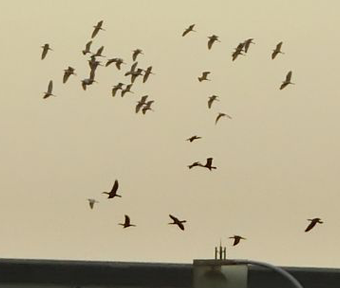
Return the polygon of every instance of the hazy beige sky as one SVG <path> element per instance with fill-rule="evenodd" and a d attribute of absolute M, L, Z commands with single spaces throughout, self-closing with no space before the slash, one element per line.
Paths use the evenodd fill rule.
<path fill-rule="evenodd" d="M 176 262 L 190 262 L 195 258 L 210 258 L 220 238 L 227 247 L 228 257 L 267 261 L 277 265 L 340 266 L 339 189 L 340 106 L 338 80 L 340 42 L 338 35 L 340 4 L 336 1 L 268 1 L 162 1 L 156 0 L 140 1 L 1 1 L 1 95 L 0 100 L 1 162 L 0 257 Z M 97 83 L 83 91 L 79 82 L 88 76 L 88 58 L 80 53 L 89 40 L 94 26 L 101 19 L 105 28 L 94 38 L 93 49 L 105 46 L 103 54 L 109 58 L 122 57 L 128 64 L 120 72 L 112 66 L 97 68 Z M 111 87 L 119 82 L 130 82 L 123 74 L 132 64 L 131 51 L 138 48 L 145 52 L 137 60 L 142 69 L 152 65 L 155 73 L 144 85 L 139 78 L 131 90 L 136 93 L 111 98 Z M 144 115 L 133 112 L 136 102 L 145 94 L 155 100 L 154 111 Z M 256 44 L 251 46 L 247 55 L 231 62 L 231 54 L 236 46 L 247 38 L 253 38 Z M 197 168 L 190 170 L 186 166 L 195 161 L 204 161 L 208 157 L 214 157 L 215 171 Z M 101 192 L 110 189 L 115 179 L 119 179 L 121 199 L 107 200 Z M 184 232 L 168 224 L 170 213 L 188 221 Z M 326 222 L 306 234 L 307 218 L 320 217 Z M 67 84 L 62 84 L 63 71 L 69 65 L 76 68 L 77 77 L 71 76 Z M 272 61 L 270 57 L 273 48 L 282 40 L 285 54 Z M 117 225 L 122 220 L 127 213 L 138 227 L 125 229 Z M 41 99 L 50 79 L 54 81 L 54 93 L 57 97 Z M 295 83 L 280 91 L 279 86 L 290 69 Z M 222 42 L 207 50 L 207 36 L 217 34 Z M 229 237 L 236 233 L 248 239 L 234 248 Z M 53 49 L 44 60 L 40 61 L 41 45 L 49 43 Z M 215 126 L 214 121 L 219 111 L 232 115 L 233 120 L 223 119 Z M 181 34 L 187 26 L 195 23 L 197 32 L 182 38 Z M 199 83 L 196 79 L 204 71 L 211 71 L 211 81 Z M 207 107 L 207 98 L 214 94 L 220 97 L 210 111 Z M 89 209 L 87 198 L 94 198 L 101 202 L 93 210 Z M 200 141 L 189 143 L 184 140 L 195 134 L 203 137 Z"/>

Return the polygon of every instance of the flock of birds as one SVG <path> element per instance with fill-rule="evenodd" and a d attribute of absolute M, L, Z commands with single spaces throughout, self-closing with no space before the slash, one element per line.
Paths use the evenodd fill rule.
<path fill-rule="evenodd" d="M 112 97 L 115 97 L 119 90 L 122 98 L 127 93 L 134 93 L 131 90 L 137 78 L 142 76 L 142 82 L 145 83 L 153 73 L 151 65 L 145 69 L 138 67 L 137 57 L 144 54 L 140 48 L 133 51 L 132 58 L 133 62 L 130 69 L 124 75 L 130 78 L 130 84 L 119 83 L 112 87 Z M 90 70 L 88 78 L 81 80 L 81 85 L 84 91 L 89 86 L 96 82 L 95 78 L 97 66 L 103 66 L 97 58 L 106 56 L 101 55 L 105 46 L 101 46 L 96 52 L 91 51 L 91 47 L 93 43 L 93 40 L 100 30 L 106 31 L 103 28 L 103 21 L 99 21 L 94 27 L 90 41 L 86 43 L 84 50 L 81 51 L 83 55 L 90 55 L 88 61 Z M 232 61 L 234 61 L 241 55 L 245 56 L 248 52 L 251 44 L 255 44 L 252 37 L 238 44 L 232 54 Z M 148 100 L 148 95 L 144 95 L 137 103 L 135 109 L 135 113 L 139 113 L 140 109 L 144 115 L 149 110 L 153 110 L 151 107 L 155 100 Z M 208 157 L 204 165 L 198 160 L 187 166 L 190 169 L 197 167 L 205 168 L 211 171 L 218 168 L 213 165 L 213 157 Z M 102 192 L 102 194 L 108 195 L 107 199 L 113 199 L 123 197 L 118 193 L 119 184 L 116 179 L 111 190 Z M 172 214 L 168 214 L 171 220 L 170 225 L 178 225 L 176 226 L 184 232 L 186 220 L 181 220 Z M 122 58 L 109 58 L 104 66 L 107 67 L 114 63 L 117 69 L 121 70 L 123 64 L 126 64 Z M 63 81 L 64 85 L 72 75 L 76 76 L 75 69 L 69 66 L 64 70 Z M 304 231 L 307 232 L 311 230 L 318 224 L 322 224 L 324 222 L 319 218 L 306 219 L 310 222 Z M 279 88 L 281 90 L 292 83 L 292 71 L 289 71 Z M 279 42 L 273 50 L 271 56 L 273 60 L 280 54 L 284 54 L 281 49 L 284 42 Z M 46 99 L 52 96 L 57 96 L 53 94 L 53 80 L 50 79 L 47 90 L 44 94 L 43 99 Z M 212 35 L 208 37 L 207 48 L 211 50 L 215 42 L 220 42 L 218 35 Z M 41 60 L 45 59 L 49 51 L 53 51 L 49 44 L 42 45 Z M 124 228 L 134 227 L 129 216 L 125 214 L 124 223 L 117 223 Z M 247 239 L 239 235 L 234 235 L 229 239 L 233 239 L 233 246 L 237 245 L 243 240 Z M 192 32 L 196 32 L 194 23 L 182 32 L 182 38 Z M 199 82 L 206 81 L 211 81 L 208 78 L 210 71 L 204 71 L 198 79 Z M 214 102 L 219 100 L 217 95 L 213 95 L 208 98 L 208 107 L 210 110 Z M 229 114 L 219 112 L 215 120 L 216 125 L 222 117 L 232 118 Z M 96 199 L 90 198 L 88 201 L 90 208 L 93 209 L 96 203 L 100 203 Z M 202 137 L 195 135 L 185 140 L 191 143 L 202 138 Z"/>

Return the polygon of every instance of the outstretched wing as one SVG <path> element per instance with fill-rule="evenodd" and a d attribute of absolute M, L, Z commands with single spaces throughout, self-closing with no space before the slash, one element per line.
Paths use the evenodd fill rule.
<path fill-rule="evenodd" d="M 286 74 L 286 78 L 285 82 L 290 82 L 291 80 L 292 75 L 292 71 L 289 71 L 287 75 Z"/>
<path fill-rule="evenodd" d="M 48 90 L 47 93 L 51 94 L 53 89 L 53 82 L 51 79 L 48 86 Z"/>
<path fill-rule="evenodd" d="M 115 182 L 111 190 L 111 194 L 112 193 L 116 194 L 117 191 L 119 186 L 118 180 L 115 180 Z"/>
<path fill-rule="evenodd" d="M 316 222 L 315 221 L 311 221 L 311 222 L 307 227 L 305 230 L 305 232 L 307 232 L 311 230 L 316 224 Z"/>

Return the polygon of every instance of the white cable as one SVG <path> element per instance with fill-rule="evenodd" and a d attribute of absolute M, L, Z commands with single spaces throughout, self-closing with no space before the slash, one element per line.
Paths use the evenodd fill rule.
<path fill-rule="evenodd" d="M 295 278 L 289 273 L 283 269 L 281 268 L 268 263 L 250 260 L 237 259 L 233 259 L 227 261 L 233 264 L 248 264 L 252 265 L 265 267 L 273 270 L 277 272 L 291 281 L 292 285 L 293 283 L 295 287 L 299 288 L 303 288 L 303 286 L 299 283 L 297 279 Z"/>

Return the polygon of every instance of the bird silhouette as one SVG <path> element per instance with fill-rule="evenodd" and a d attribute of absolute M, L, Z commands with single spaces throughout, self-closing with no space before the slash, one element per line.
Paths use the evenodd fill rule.
<path fill-rule="evenodd" d="M 197 140 L 203 138 L 196 135 L 193 136 L 189 137 L 191 138 L 186 139 L 186 141 L 193 142 L 195 140 Z"/>
<path fill-rule="evenodd" d="M 106 31 L 102 28 L 103 22 L 104 21 L 100 21 L 96 24 L 98 25 L 93 26 L 94 28 L 93 32 L 92 33 L 91 38 L 93 38 L 98 34 L 99 30 L 101 30 Z"/>
<path fill-rule="evenodd" d="M 45 99 L 51 96 L 57 96 L 53 94 L 52 95 L 53 86 L 53 82 L 51 79 L 50 82 L 49 81 L 47 92 L 44 93 L 43 99 Z"/>
<path fill-rule="evenodd" d="M 209 97 L 208 104 L 208 108 L 210 109 L 212 105 L 213 102 L 215 101 L 219 101 L 218 96 L 214 95 L 213 95 Z"/>
<path fill-rule="evenodd" d="M 245 240 L 247 239 L 243 237 L 238 235 L 234 235 L 234 236 L 228 238 L 230 239 L 234 239 L 233 246 L 235 246 L 240 243 L 240 240 Z"/>
<path fill-rule="evenodd" d="M 71 75 L 77 75 L 73 72 L 76 70 L 72 67 L 68 66 L 68 68 L 64 70 L 63 81 L 63 83 L 66 83 L 68 79 Z"/>
<path fill-rule="evenodd" d="M 43 50 L 42 52 L 41 59 L 42 60 L 45 58 L 49 50 L 54 51 L 50 48 L 49 44 L 43 44 L 45 45 L 41 46 Z"/>
<path fill-rule="evenodd" d="M 144 95 L 146 96 L 142 96 L 141 98 L 137 103 L 135 110 L 136 113 L 138 113 L 142 106 L 146 104 L 146 101 L 148 97 L 148 95 Z"/>
<path fill-rule="evenodd" d="M 253 42 L 253 38 L 250 38 L 244 41 L 244 52 L 247 53 L 250 46 L 250 44 L 256 44 Z"/>
<path fill-rule="evenodd" d="M 189 167 L 187 168 L 192 169 L 194 167 L 203 167 L 205 166 L 201 164 L 201 163 L 197 161 L 193 163 L 187 166 Z"/>
<path fill-rule="evenodd" d="M 213 35 L 208 37 L 209 38 L 208 45 L 208 49 L 210 50 L 215 41 L 220 42 L 221 42 L 218 38 L 218 36 L 217 35 Z"/>
<path fill-rule="evenodd" d="M 234 52 L 232 54 L 232 61 L 235 61 L 239 55 L 245 55 L 242 53 L 245 45 L 244 41 L 243 43 L 239 43 L 237 47 L 236 47 Z"/>
<path fill-rule="evenodd" d="M 137 57 L 139 54 L 144 55 L 142 50 L 140 49 L 135 49 L 137 50 L 133 50 L 132 58 L 134 62 L 135 60 L 136 62 Z"/>
<path fill-rule="evenodd" d="M 137 225 L 131 224 L 130 217 L 127 215 L 125 215 L 125 221 L 126 222 L 117 224 L 123 226 L 123 228 L 134 227 Z"/>
<path fill-rule="evenodd" d="M 145 114 L 148 110 L 153 111 L 153 109 L 151 107 L 152 103 L 154 103 L 154 100 L 149 100 L 151 101 L 146 102 L 143 107 L 142 109 L 142 113 Z"/>
<path fill-rule="evenodd" d="M 315 218 L 311 219 L 308 219 L 306 220 L 311 221 L 305 230 L 305 232 L 307 232 L 311 230 L 313 228 L 314 228 L 317 223 L 321 224 L 324 222 L 320 220 L 322 219 L 320 218 Z"/>
<path fill-rule="evenodd" d="M 211 171 L 213 169 L 217 169 L 217 167 L 213 166 L 212 165 L 213 158 L 209 157 L 211 158 L 207 158 L 206 163 L 204 166 L 201 167 L 204 167 L 208 169 Z"/>
<path fill-rule="evenodd" d="M 182 33 L 182 37 L 183 37 L 189 33 L 190 32 L 196 32 L 194 29 L 193 31 L 195 24 L 190 25 L 187 29 L 186 27 L 186 30 Z"/>
<path fill-rule="evenodd" d="M 127 93 L 135 93 L 131 91 L 131 86 L 132 88 L 133 84 L 130 84 L 128 85 L 123 89 L 122 89 L 121 93 L 121 97 L 125 97 L 123 96 Z"/>
<path fill-rule="evenodd" d="M 95 204 L 95 203 L 99 203 L 97 200 L 93 199 L 87 199 L 89 203 L 90 208 L 93 209 Z"/>
<path fill-rule="evenodd" d="M 139 62 L 134 62 L 131 67 L 130 70 L 125 73 L 124 76 L 128 76 L 133 74 L 136 70 L 138 63 Z"/>
<path fill-rule="evenodd" d="M 177 225 L 180 229 L 184 231 L 185 229 L 184 225 L 182 224 L 188 222 L 185 220 L 180 220 L 174 216 L 170 214 L 169 213 L 169 217 L 174 221 L 170 223 L 167 224 L 173 225 Z"/>
<path fill-rule="evenodd" d="M 216 118 L 215 122 L 215 126 L 216 125 L 221 117 L 226 117 L 230 119 L 231 119 L 233 118 L 229 115 L 225 113 L 220 112 Z"/>
<path fill-rule="evenodd" d="M 115 63 L 116 66 L 119 71 L 121 69 L 121 65 L 124 64 L 126 64 L 123 59 L 119 58 L 111 58 L 113 59 L 109 59 L 106 64 L 105 66 L 107 67 L 108 66 L 112 63 Z"/>
<path fill-rule="evenodd" d="M 121 83 L 116 84 L 118 85 L 113 86 L 112 91 L 112 97 L 115 97 L 118 90 L 122 90 L 122 88 L 124 84 L 120 82 Z"/>
<path fill-rule="evenodd" d="M 90 49 L 92 44 L 92 41 L 89 41 L 86 45 L 84 50 L 82 50 L 83 55 L 86 55 L 87 53 L 91 53 Z"/>
<path fill-rule="evenodd" d="M 144 83 L 146 82 L 150 74 L 153 74 L 154 76 L 154 73 L 152 73 L 152 66 L 149 66 L 146 70 L 142 70 L 144 71 L 143 82 Z"/>
<path fill-rule="evenodd" d="M 94 78 L 95 78 L 95 70 L 93 69 L 91 69 L 90 73 L 90 77 L 82 80 L 81 81 L 82 84 L 81 84 L 84 91 L 87 89 L 87 86 L 91 85 L 96 82 Z"/>
<path fill-rule="evenodd" d="M 102 55 L 103 49 L 104 51 L 104 46 L 102 46 L 96 51 L 97 52 L 92 55 L 95 57 L 106 57 Z"/>
<path fill-rule="evenodd" d="M 117 194 L 117 189 L 118 191 L 119 185 L 118 180 L 115 180 L 114 184 L 110 192 L 105 192 L 107 191 L 102 192 L 102 194 L 107 194 L 108 196 L 107 200 L 108 199 L 111 199 L 115 197 L 122 197 L 122 196 Z"/>
<path fill-rule="evenodd" d="M 206 72 L 202 72 L 202 76 L 198 77 L 199 82 L 201 82 L 205 80 L 207 81 L 211 81 L 211 80 L 207 78 L 210 73 L 209 71 L 204 71 Z"/>
<path fill-rule="evenodd" d="M 275 57 L 279 54 L 284 54 L 281 50 L 281 49 L 283 42 L 279 42 L 276 46 L 276 47 L 273 51 L 271 55 L 271 58 L 274 59 L 275 59 Z"/>
<path fill-rule="evenodd" d="M 95 56 L 93 54 L 90 58 L 90 60 L 88 60 L 89 66 L 91 70 L 96 70 L 98 66 L 102 66 L 100 61 L 96 60 Z"/>
<path fill-rule="evenodd" d="M 292 71 L 289 71 L 287 75 L 286 74 L 286 78 L 282 83 L 280 87 L 280 90 L 284 89 L 287 85 L 291 84 L 295 84 L 296 83 L 292 83 L 291 80 L 292 75 Z"/>

